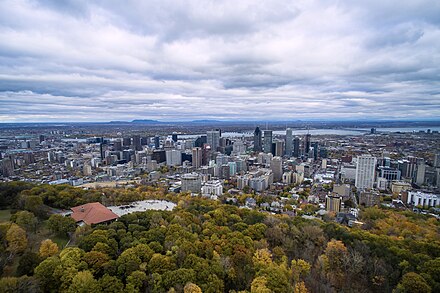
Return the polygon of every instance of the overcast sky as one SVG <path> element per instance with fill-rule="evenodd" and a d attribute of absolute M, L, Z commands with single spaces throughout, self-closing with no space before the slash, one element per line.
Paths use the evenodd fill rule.
<path fill-rule="evenodd" d="M 440 1 L 404 0 L 335 1 L 329 0 L 284 1 L 280 0 L 186 1 L 172 0 L 124 1 L 58 1 L 0 0 L 0 122 L 45 121 L 101 121 L 142 119 L 175 120 L 211 119 L 272 120 L 311 119 L 440 119 Z"/>

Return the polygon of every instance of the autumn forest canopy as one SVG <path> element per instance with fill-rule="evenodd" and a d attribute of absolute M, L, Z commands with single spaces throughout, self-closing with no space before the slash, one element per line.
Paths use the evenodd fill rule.
<path fill-rule="evenodd" d="M 394 211 L 375 207 L 363 209 L 360 218 L 365 225 L 352 228 L 340 225 L 333 221 L 309 220 L 299 216 L 293 217 L 260 212 L 217 201 L 181 194 L 169 193 L 158 187 L 139 187 L 124 189 L 109 188 L 94 190 L 85 190 L 68 186 L 34 185 L 22 182 L 0 183 L 0 273 L 0 292 L 392 292 L 440 292 L 440 239 L 438 220 L 432 217 L 401 211 Z M 85 203 L 98 201 L 106 205 L 127 203 L 142 199 L 164 199 L 173 201 L 178 205 L 171 211 L 147 211 L 128 214 L 111 223 L 103 225 L 77 227 L 73 219 L 53 213 L 59 209 L 65 209 Z"/>

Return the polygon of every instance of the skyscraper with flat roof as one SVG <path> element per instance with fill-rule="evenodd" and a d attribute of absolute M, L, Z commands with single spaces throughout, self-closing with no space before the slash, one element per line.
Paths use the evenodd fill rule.
<path fill-rule="evenodd" d="M 266 153 L 271 153 L 272 151 L 272 131 L 270 130 L 264 130 L 263 137 L 263 151 Z"/>
<path fill-rule="evenodd" d="M 133 148 L 135 151 L 139 151 L 142 150 L 141 144 L 141 140 L 140 135 L 134 135 L 132 139 L 132 144 Z"/>
<path fill-rule="evenodd" d="M 218 146 L 219 148 L 220 135 L 220 131 L 216 130 L 211 130 L 213 131 L 207 131 L 207 144 L 211 146 L 211 148 L 213 151 L 217 151 Z"/>
<path fill-rule="evenodd" d="M 292 129 L 288 128 L 286 130 L 285 153 L 285 155 L 289 157 L 292 156 L 293 148 L 293 133 Z"/>
<path fill-rule="evenodd" d="M 258 126 L 257 126 L 254 132 L 254 146 L 253 150 L 256 152 L 258 152 L 262 151 L 262 132 Z"/>
<path fill-rule="evenodd" d="M 297 137 L 295 137 L 293 141 L 293 156 L 297 158 L 300 156 L 300 139 Z"/>
<path fill-rule="evenodd" d="M 361 189 L 369 189 L 373 188 L 375 177 L 376 158 L 372 156 L 368 155 L 364 155 L 357 157 L 356 167 L 355 184 L 356 188 Z"/>
<path fill-rule="evenodd" d="M 192 164 L 195 169 L 200 168 L 202 165 L 202 161 L 203 153 L 202 148 L 198 147 L 194 147 L 192 150 Z"/>
<path fill-rule="evenodd" d="M 282 178 L 283 173 L 282 166 L 282 158 L 278 156 L 272 159 L 270 163 L 270 167 L 273 173 L 273 178 L 274 182 L 277 182 L 281 180 Z"/>
<path fill-rule="evenodd" d="M 310 135 L 309 133 L 305 135 L 304 146 L 304 154 L 307 155 L 309 153 L 311 145 L 311 133 Z"/>

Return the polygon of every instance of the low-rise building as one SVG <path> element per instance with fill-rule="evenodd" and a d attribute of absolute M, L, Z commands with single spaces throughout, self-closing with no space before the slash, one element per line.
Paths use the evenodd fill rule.
<path fill-rule="evenodd" d="M 434 207 L 436 207 L 440 205 L 440 195 L 438 194 L 427 193 L 419 191 L 414 192 L 410 191 L 408 194 L 407 200 L 407 204 L 410 204 L 414 206 L 421 206 L 425 208 Z"/>
<path fill-rule="evenodd" d="M 204 183 L 201 190 L 202 196 L 209 197 L 215 199 L 216 199 L 223 194 L 223 186 L 221 181 L 219 180 L 215 180 L 211 181 L 208 181 Z"/>

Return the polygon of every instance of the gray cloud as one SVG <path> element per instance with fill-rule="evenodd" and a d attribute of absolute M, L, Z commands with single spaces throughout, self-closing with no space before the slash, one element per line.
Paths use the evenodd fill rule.
<path fill-rule="evenodd" d="M 440 118 L 440 3 L 436 1 L 365 1 L 355 4 L 351 1 L 224 1 L 52 1 L 0 1 L 0 121 L 100 121 L 148 118 L 170 120 L 211 118 L 220 119 L 321 119 L 354 118 L 401 119 Z"/>

